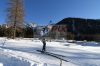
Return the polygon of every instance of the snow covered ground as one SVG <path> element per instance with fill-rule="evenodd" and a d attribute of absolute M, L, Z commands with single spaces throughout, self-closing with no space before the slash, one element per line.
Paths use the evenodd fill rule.
<path fill-rule="evenodd" d="M 36 51 L 37 50 L 41 50 L 42 46 L 42 44 L 40 40 L 36 40 L 24 39 L 18 39 L 14 40 L 10 39 L 0 38 L 0 63 L 4 64 L 2 65 L 5 66 L 60 66 L 60 61 L 61 63 L 60 59 L 58 59 L 54 57 L 47 55 L 44 54 Z M 47 42 L 47 51 L 53 53 L 58 54 L 60 58 L 65 59 L 63 60 L 67 60 L 70 62 L 62 61 L 62 66 L 100 66 L 100 43 L 94 42 L 82 42 L 82 41 L 74 43 L 68 43 L 65 41 L 53 41 L 51 42 Z"/>

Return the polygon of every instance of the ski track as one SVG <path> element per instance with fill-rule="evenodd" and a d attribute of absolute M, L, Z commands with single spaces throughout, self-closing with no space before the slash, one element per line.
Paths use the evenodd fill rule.
<path fill-rule="evenodd" d="M 27 53 L 25 52 L 12 50 L 8 49 L 4 49 L 0 48 L 0 53 L 1 53 L 6 56 L 11 57 L 18 59 L 22 61 L 24 61 L 31 64 L 29 65 L 32 66 L 46 66 L 46 63 L 44 63 L 38 59 L 38 61 L 33 60 L 33 58 L 35 58 L 37 56 L 29 53 Z M 53 65 L 57 66 L 59 65 L 53 64 L 49 64 L 50 66 L 52 65 L 55 66 Z M 17 53 L 17 54 L 16 55 L 16 53 Z M 31 57 L 31 58 L 30 59 L 30 57 Z M 37 59 L 36 58 L 36 60 L 37 60 Z"/>
<path fill-rule="evenodd" d="M 28 40 L 6 40 L 2 38 L 0 38 L 1 42 L 0 40 L 1 49 L 0 47 L 0 53 L 9 57 L 13 57 L 20 60 L 20 61 L 24 61 L 31 64 L 29 65 L 32 66 L 59 66 L 60 64 L 60 60 L 56 58 L 43 54 L 36 52 L 37 49 L 41 49 L 42 45 L 41 41 L 37 40 L 36 41 Z M 67 66 L 65 65 L 70 66 L 100 66 L 100 52 L 95 50 L 99 50 L 99 48 L 91 47 L 87 47 L 86 45 L 86 47 L 79 45 L 77 45 L 73 43 L 69 43 L 55 42 L 47 42 L 47 50 L 52 53 L 58 54 L 59 55 L 63 55 L 61 56 L 60 57 L 69 61 L 71 62 L 64 62 L 63 60 L 63 66 Z"/>

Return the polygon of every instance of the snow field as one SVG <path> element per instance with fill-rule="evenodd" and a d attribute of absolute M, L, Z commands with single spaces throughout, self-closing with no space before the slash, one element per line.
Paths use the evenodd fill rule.
<path fill-rule="evenodd" d="M 0 66 L 3 66 L 3 63 L 0 63 Z"/>
<path fill-rule="evenodd" d="M 13 51 L 13 50 L 10 50 L 6 48 L 5 50 L 4 47 L 0 48 L 0 50 L 2 50 L 2 52 L 1 53 L 6 54 L 8 56 L 14 57 L 16 58 L 23 61 L 26 61 L 30 63 L 30 66 L 32 66 L 32 65 L 43 66 L 45 65 L 46 66 L 46 63 L 43 62 L 47 62 L 45 60 L 48 60 L 44 58 L 39 57 L 39 55 L 35 55 L 36 54 L 26 53 L 21 51 L 15 51 L 15 50 Z M 21 45 L 19 45 L 17 43 L 15 45 L 13 44 L 13 47 L 12 44 L 9 44 L 10 41 L 12 41 L 10 40 L 10 41 L 8 40 L 7 43 L 5 44 L 5 47 L 7 47 L 8 44 L 10 45 L 8 47 L 10 46 L 11 47 L 15 48 L 17 44 L 17 47 L 21 46 Z M 56 66 L 55 64 L 47 64 L 51 66 L 52 65 Z M 25 46 L 29 47 L 30 46 L 24 45 L 24 48 Z M 52 62 L 52 60 L 51 61 L 49 60 L 49 62 Z M 42 61 L 41 59 L 43 59 Z M 41 53 L 38 53 L 41 54 Z M 13 43 L 14 41 L 12 43 Z M 33 59 L 35 59 L 33 60 Z M 37 60 L 35 61 L 35 60 Z M 31 46 L 32 46 L 32 45 Z M 2 49 L 3 48 L 3 49 Z M 51 58 L 52 59 L 52 58 Z M 44 60 L 44 61 L 43 60 Z M 55 60 L 56 61 L 56 60 Z M 54 62 L 54 61 L 53 61 Z"/>
<path fill-rule="evenodd" d="M 68 43 L 64 41 L 64 42 L 62 41 L 60 42 L 54 41 L 50 42 L 47 42 L 47 51 L 53 53 L 61 55 L 60 57 L 66 60 L 71 61 L 69 62 L 62 61 L 62 66 L 100 66 L 100 50 L 99 52 L 100 48 L 99 43 L 94 42 L 90 42 L 74 43 Z M 0 53 L 1 53 L 10 57 L 13 57 L 25 62 L 30 63 L 30 66 L 60 66 L 60 60 L 56 58 L 43 54 L 40 53 L 35 50 L 41 50 L 42 46 L 42 44 L 40 40 L 34 40 L 30 39 L 32 40 L 26 39 L 28 40 L 24 39 L 10 40 L 7 39 L 5 44 L 4 45 L 3 47 L 2 43 L 3 44 L 5 40 L 5 38 L 0 38 L 0 44 L 1 48 L 0 49 Z"/>

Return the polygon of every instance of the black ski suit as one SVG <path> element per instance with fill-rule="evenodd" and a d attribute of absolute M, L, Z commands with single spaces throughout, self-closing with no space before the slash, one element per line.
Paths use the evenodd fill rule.
<path fill-rule="evenodd" d="M 46 50 L 46 42 L 44 37 L 42 40 L 43 46 L 42 51 L 45 52 Z"/>

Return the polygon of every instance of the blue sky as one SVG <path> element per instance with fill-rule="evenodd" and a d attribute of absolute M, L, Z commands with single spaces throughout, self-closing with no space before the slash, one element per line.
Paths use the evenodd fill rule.
<path fill-rule="evenodd" d="M 100 19 L 100 0 L 24 0 L 25 20 L 27 22 L 34 22 L 40 25 L 47 25 L 51 19 L 53 23 L 55 23 L 63 19 L 63 18 L 72 17 L 76 17 L 87 18 L 96 19 Z M 6 17 L 7 19 L 6 14 L 7 14 L 6 9 L 8 6 L 7 2 L 9 1 L 7 0 L 1 0 L 0 3 L 0 24 L 5 23 L 6 21 Z"/>

